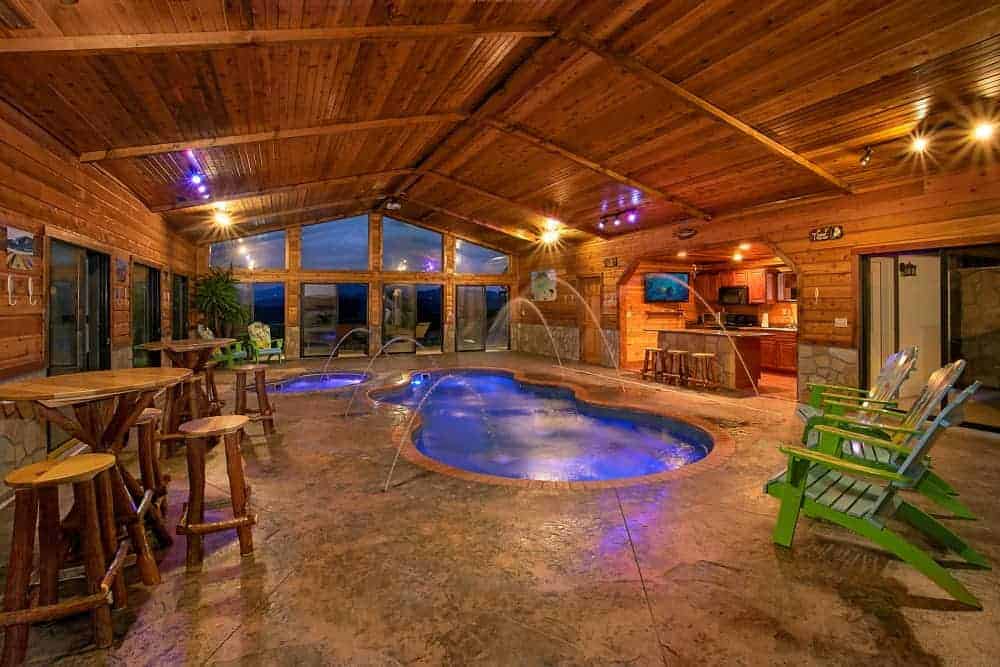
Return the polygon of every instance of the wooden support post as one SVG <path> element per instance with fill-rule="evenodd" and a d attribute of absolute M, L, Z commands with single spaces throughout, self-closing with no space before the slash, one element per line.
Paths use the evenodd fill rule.
<path fill-rule="evenodd" d="M 43 545 L 39 558 L 39 605 L 46 605 L 58 603 L 58 582 L 63 550 L 61 529 L 58 491 L 58 487 L 40 487 L 37 491 L 39 507 L 38 527 L 39 537 L 39 544 Z"/>
<path fill-rule="evenodd" d="M 231 501 L 234 518 L 242 518 L 248 515 L 248 487 L 245 477 L 243 460 L 240 447 L 241 432 L 229 433 L 224 435 Z M 245 523 L 236 528 L 239 539 L 241 555 L 247 555 L 253 552 L 252 526 Z"/>
<path fill-rule="evenodd" d="M 187 462 L 189 485 L 189 499 L 182 518 L 182 523 L 193 523 L 200 524 L 204 522 L 205 469 L 206 443 L 204 438 L 193 438 L 186 441 Z M 199 567 L 203 559 L 203 539 L 201 535 L 195 534 L 187 534 L 187 567 Z"/>
<path fill-rule="evenodd" d="M 94 480 L 74 483 L 73 487 L 76 506 L 80 508 L 84 566 L 87 577 L 88 592 L 92 594 L 100 593 L 100 583 L 106 572 L 106 563 L 104 554 Z M 111 646 L 113 635 L 110 606 L 103 604 L 94 609 L 92 613 L 94 628 L 95 644 L 100 648 Z"/>

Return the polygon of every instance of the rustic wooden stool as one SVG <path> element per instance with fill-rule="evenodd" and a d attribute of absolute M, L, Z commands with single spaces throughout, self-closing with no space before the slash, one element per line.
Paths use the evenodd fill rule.
<path fill-rule="evenodd" d="M 165 443 L 166 447 L 161 447 L 160 455 L 163 459 L 174 455 L 176 440 L 184 441 L 187 437 L 179 431 L 180 424 L 186 421 L 195 420 L 207 415 L 207 402 L 203 400 L 202 379 L 199 374 L 193 374 L 181 382 L 167 390 L 165 402 L 165 415 L 163 421 L 163 432 L 160 437 L 161 445 Z"/>
<path fill-rule="evenodd" d="M 182 424 L 180 430 L 186 437 L 187 464 L 189 477 L 189 496 L 176 529 L 178 534 L 185 534 L 187 538 L 187 566 L 197 567 L 203 561 L 203 534 L 236 529 L 239 538 L 241 555 L 247 555 L 253 552 L 252 527 L 256 522 L 256 516 L 250 513 L 248 507 L 250 488 L 245 479 L 244 464 L 240 448 L 243 431 L 249 419 L 241 414 L 202 418 Z M 206 439 L 224 438 L 233 519 L 208 523 L 204 523 L 204 512 Z"/>
<path fill-rule="evenodd" d="M 688 380 L 689 385 L 699 385 L 708 388 L 713 388 L 718 386 L 718 376 L 716 370 L 716 354 L 708 352 L 699 352 L 691 354 L 691 373 Z"/>
<path fill-rule="evenodd" d="M 664 375 L 667 381 L 673 380 L 675 384 L 679 385 L 685 382 L 689 374 L 690 369 L 689 362 L 689 351 L 673 349 L 666 351 L 667 358 L 666 369 Z"/>
<path fill-rule="evenodd" d="M 205 391 L 207 396 L 208 408 L 208 414 L 215 416 L 221 415 L 222 408 L 225 406 L 225 401 L 220 398 L 215 379 L 215 370 L 218 364 L 216 361 L 210 361 L 205 365 L 204 374 Z"/>
<path fill-rule="evenodd" d="M 658 348 L 646 348 L 645 351 L 641 376 L 646 380 L 648 375 L 652 375 L 654 381 L 661 380 L 665 370 L 665 361 L 663 351 Z"/>
<path fill-rule="evenodd" d="M 145 491 L 152 491 L 153 504 L 164 518 L 167 513 L 167 486 L 170 480 L 169 476 L 162 472 L 159 459 L 160 427 L 162 420 L 162 411 L 155 408 L 147 408 L 142 413 L 136 424 L 138 435 L 138 455 L 141 485 Z M 173 543 L 169 532 L 165 537 L 166 544 Z"/>
<path fill-rule="evenodd" d="M 266 387 L 266 366 L 258 364 L 248 364 L 234 367 L 235 377 L 235 397 L 234 414 L 250 416 L 253 421 L 261 421 L 266 435 L 273 435 L 275 431 L 273 414 L 274 410 L 268 398 Z M 254 384 L 257 396 L 257 409 L 247 408 L 247 376 L 251 371 L 254 375 Z"/>
<path fill-rule="evenodd" d="M 110 646 L 113 640 L 110 601 L 118 608 L 126 603 L 124 578 L 120 574 L 129 549 L 129 541 L 118 542 L 109 472 L 116 466 L 115 456 L 107 453 L 76 455 L 61 461 L 47 460 L 14 470 L 3 481 L 15 491 L 14 525 L 4 601 L 4 612 L 0 614 L 0 623 L 5 629 L 2 665 L 17 665 L 25 660 L 30 624 L 89 611 L 93 615 L 95 642 L 99 648 Z M 58 581 L 63 555 L 63 543 L 60 525 L 59 486 L 71 484 L 79 519 L 83 561 L 89 594 L 58 602 Z M 36 519 L 39 533 L 39 580 L 37 605 L 30 605 L 29 589 L 34 553 Z"/>

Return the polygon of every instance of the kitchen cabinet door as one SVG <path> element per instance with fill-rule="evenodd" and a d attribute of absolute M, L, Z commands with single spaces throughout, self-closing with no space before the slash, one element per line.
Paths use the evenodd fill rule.
<path fill-rule="evenodd" d="M 795 341 L 788 342 L 784 340 L 778 344 L 777 355 L 778 353 L 778 366 L 784 370 L 796 370 L 797 366 L 797 345 Z"/>
<path fill-rule="evenodd" d="M 732 286 L 748 286 L 749 284 L 748 271 L 744 270 L 740 270 L 738 271 L 733 271 L 731 281 L 732 279 Z"/>
<path fill-rule="evenodd" d="M 765 302 L 766 298 L 766 275 L 763 269 L 752 270 L 747 272 L 749 292 L 749 302 L 752 304 L 760 304 Z"/>

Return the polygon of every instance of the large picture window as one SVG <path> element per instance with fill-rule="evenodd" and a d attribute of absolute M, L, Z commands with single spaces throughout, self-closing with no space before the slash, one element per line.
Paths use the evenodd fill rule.
<path fill-rule="evenodd" d="M 363 271 L 368 269 L 368 215 L 362 215 L 349 218 L 309 225 L 302 227 L 301 248 L 301 265 L 302 269 L 323 270 Z"/>
<path fill-rule="evenodd" d="M 366 354 L 368 343 L 367 317 L 368 301 L 368 285 L 363 283 L 308 283 L 302 285 L 301 313 L 302 323 L 302 356 L 328 356 L 336 346 L 338 356 L 354 356 Z"/>
<path fill-rule="evenodd" d="M 505 253 L 459 239 L 455 243 L 455 267 L 456 273 L 465 274 L 484 274 L 497 275 L 507 273 L 509 265 L 509 257 Z"/>
<path fill-rule="evenodd" d="M 404 338 L 387 348 L 389 353 L 418 351 L 413 339 L 420 344 L 419 352 L 441 351 L 442 347 L 442 315 L 443 289 L 441 285 L 433 284 L 386 284 L 383 289 L 383 344 L 397 337 Z"/>
<path fill-rule="evenodd" d="M 385 216 L 382 223 L 383 240 L 382 257 L 382 267 L 384 271 L 415 272 L 442 272 L 442 234 L 391 218 Z"/>
<path fill-rule="evenodd" d="M 249 322 L 257 321 L 269 325 L 271 332 L 271 337 L 275 339 L 283 339 L 285 322 L 285 288 L 284 283 L 278 282 L 270 283 L 266 282 L 258 283 L 241 283 L 237 285 L 241 303 L 247 307 L 249 315 Z"/>
<path fill-rule="evenodd" d="M 231 267 L 241 269 L 286 269 L 286 234 L 284 229 L 248 237 L 213 243 L 210 247 L 210 266 L 226 269 Z"/>

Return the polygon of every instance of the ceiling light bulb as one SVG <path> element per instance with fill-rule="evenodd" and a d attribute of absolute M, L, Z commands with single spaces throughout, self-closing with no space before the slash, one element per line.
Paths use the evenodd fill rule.
<path fill-rule="evenodd" d="M 621 221 L 619 217 L 615 217 L 613 221 L 613 225 L 617 227 L 618 226 L 620 226 L 621 222 Z"/>
<path fill-rule="evenodd" d="M 248 269 L 252 271 L 255 267 L 255 264 L 252 260 L 248 262 Z"/>
<path fill-rule="evenodd" d="M 186 154 L 188 158 L 193 159 L 195 158 L 195 154 L 193 150 L 191 149 L 186 149 Z"/>
<path fill-rule="evenodd" d="M 733 260 L 738 262 L 743 260 L 743 256 L 740 252 L 736 252 L 733 256 Z"/>
<path fill-rule="evenodd" d="M 740 251 L 745 251 L 749 250 L 751 246 L 750 243 L 744 242 L 745 243 L 740 243 L 738 247 Z"/>
<path fill-rule="evenodd" d="M 916 153 L 922 153 L 927 149 L 929 142 L 926 137 L 915 137 L 911 145 L 912 151 Z"/>
<path fill-rule="evenodd" d="M 983 122 L 976 125 L 973 132 L 973 135 L 976 140 L 983 141 L 987 141 L 992 137 L 994 130 L 994 125 L 989 122 Z"/>
<path fill-rule="evenodd" d="M 217 211 L 225 211 L 227 207 L 227 202 L 214 202 L 213 204 L 213 208 Z"/>
<path fill-rule="evenodd" d="M 545 230 L 552 231 L 557 230 L 561 227 L 561 222 L 555 219 L 551 218 L 547 218 L 545 222 Z"/>
<path fill-rule="evenodd" d="M 677 258 L 686 258 L 688 253 L 685 250 L 681 250 L 676 253 Z"/>
<path fill-rule="evenodd" d="M 199 193 L 204 193 L 207 191 L 207 187 L 204 185 L 199 185 L 197 189 Z"/>
<path fill-rule="evenodd" d="M 605 222 L 602 220 L 597 223 L 597 228 L 601 230 L 605 229 Z"/>
<path fill-rule="evenodd" d="M 232 223 L 231 217 L 227 214 L 221 211 L 217 211 L 214 215 L 213 218 L 216 223 L 222 226 L 227 226 Z"/>
<path fill-rule="evenodd" d="M 210 199 L 210 195 L 209 193 L 206 193 L 202 194 L 202 199 L 205 200 L 206 200 Z"/>
<path fill-rule="evenodd" d="M 191 175 L 190 180 L 192 184 L 197 185 L 201 184 L 203 179 L 202 178 L 199 174 L 195 174 Z"/>
<path fill-rule="evenodd" d="M 635 223 L 637 219 L 637 214 L 635 211 L 631 211 L 627 213 L 627 221 L 630 223 Z"/>
<path fill-rule="evenodd" d="M 559 238 L 559 230 L 545 230 L 541 236 L 541 241 L 546 244 L 551 244 L 556 242 Z"/>
<path fill-rule="evenodd" d="M 864 151 L 859 161 L 860 165 L 865 167 L 869 165 L 872 159 L 873 155 L 873 150 L 871 146 L 866 146 Z"/>

